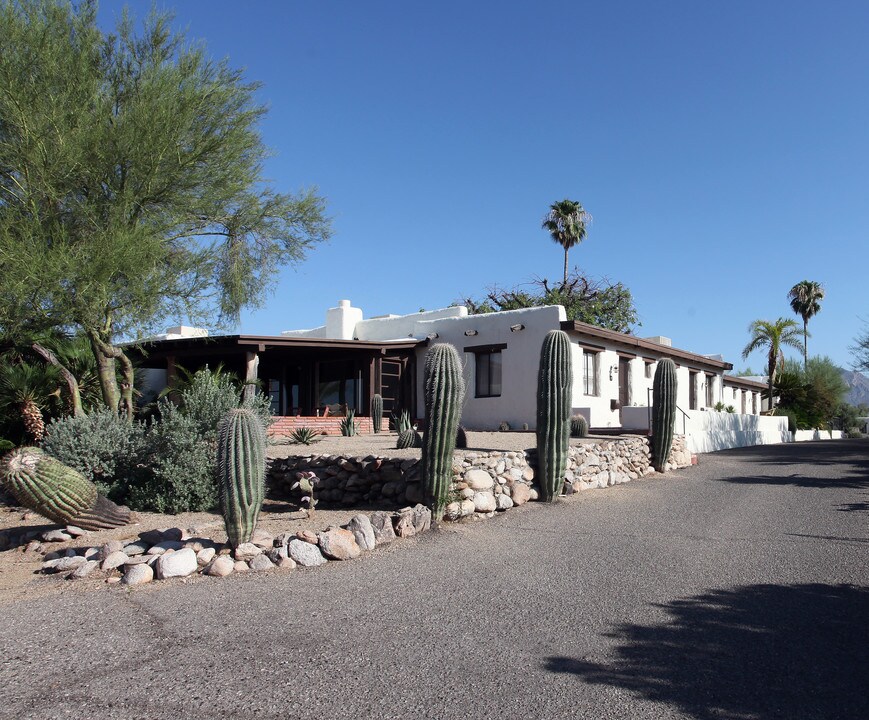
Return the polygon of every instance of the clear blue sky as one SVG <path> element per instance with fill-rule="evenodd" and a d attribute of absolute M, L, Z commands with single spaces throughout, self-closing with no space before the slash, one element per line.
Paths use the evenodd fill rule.
<path fill-rule="evenodd" d="M 800 279 L 819 280 L 828 290 L 821 313 L 810 322 L 810 350 L 850 367 L 849 346 L 869 315 L 869 242 L 869 2 L 850 2 L 475 2 L 312 2 L 188 0 L 160 5 L 175 10 L 178 26 L 263 84 L 260 98 L 271 106 L 262 133 L 275 152 L 267 173 L 280 191 L 318 185 L 334 219 L 335 238 L 314 250 L 305 263 L 284 273 L 266 308 L 243 315 L 240 332 L 269 334 L 323 324 L 325 308 L 347 297 L 368 316 L 438 308 L 494 284 L 509 287 L 540 277 L 560 278 L 564 253 L 539 226 L 550 203 L 565 198 L 580 200 L 594 218 L 587 240 L 570 253 L 571 266 L 624 283 L 632 290 L 642 323 L 637 335 L 668 335 L 678 347 L 702 353 L 721 353 L 739 369 L 750 321 L 792 316 L 785 294 Z M 101 16 L 109 24 L 121 3 L 102 1 Z M 759 372 L 765 361 L 759 352 L 747 360 Z M 145 14 L 151 3 L 133 3 L 135 13 Z"/>

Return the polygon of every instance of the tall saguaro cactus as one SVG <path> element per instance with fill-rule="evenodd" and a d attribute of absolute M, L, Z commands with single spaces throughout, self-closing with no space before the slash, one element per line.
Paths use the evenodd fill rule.
<path fill-rule="evenodd" d="M 0 484 L 7 490 L 24 506 L 57 523 L 74 525 L 87 530 L 96 530 L 123 526 L 130 522 L 130 512 L 128 508 L 117 505 L 98 493 L 96 486 L 76 470 L 65 465 L 40 449 L 32 447 L 23 447 L 9 453 L 0 460 Z"/>
<path fill-rule="evenodd" d="M 421 472 L 426 500 L 431 509 L 434 522 L 440 522 L 447 504 L 449 488 L 452 477 L 453 457 L 464 389 L 464 383 L 458 353 L 452 345 L 441 343 L 432 346 L 426 354 L 424 371 L 425 430 L 422 451 Z"/>
<path fill-rule="evenodd" d="M 546 335 L 541 349 L 537 391 L 537 461 L 540 485 L 543 499 L 550 502 L 554 501 L 560 494 L 567 463 L 570 432 L 571 400 L 573 380 L 570 343 L 567 333 L 554 329 Z"/>
<path fill-rule="evenodd" d="M 672 359 L 666 358 L 658 362 L 653 381 L 652 436 L 652 459 L 654 469 L 659 472 L 663 472 L 672 447 L 674 431 L 676 409 L 677 385 L 676 366 Z"/>
<path fill-rule="evenodd" d="M 381 394 L 375 394 L 372 399 L 371 404 L 371 414 L 373 429 L 374 433 L 380 433 L 382 428 L 383 406 L 383 400 Z"/>
<path fill-rule="evenodd" d="M 251 409 L 242 408 L 230 410 L 220 422 L 218 442 L 218 473 L 222 489 L 222 508 L 229 544 L 234 547 L 249 541 L 253 533 L 264 498 L 265 460 L 265 431 L 261 420 Z"/>

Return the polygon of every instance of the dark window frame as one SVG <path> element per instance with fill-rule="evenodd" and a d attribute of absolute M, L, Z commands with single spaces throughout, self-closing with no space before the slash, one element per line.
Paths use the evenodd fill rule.
<path fill-rule="evenodd" d="M 490 347 L 473 351 L 475 359 L 475 398 L 488 398 L 501 397 L 503 385 L 503 364 L 502 349 Z M 493 365 L 493 359 L 497 356 L 497 363 Z M 493 367 L 497 367 L 497 372 L 493 374 Z M 485 368 L 485 373 L 481 371 Z"/>

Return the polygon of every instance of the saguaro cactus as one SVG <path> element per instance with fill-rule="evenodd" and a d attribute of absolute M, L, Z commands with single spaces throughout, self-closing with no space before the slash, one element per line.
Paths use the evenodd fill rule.
<path fill-rule="evenodd" d="M 130 522 L 130 512 L 128 508 L 117 505 L 98 493 L 96 486 L 77 471 L 63 464 L 40 449 L 31 447 L 23 447 L 9 453 L 0 460 L 0 483 L 24 506 L 57 523 L 74 525 L 87 530 L 96 530 L 123 526 Z"/>
<path fill-rule="evenodd" d="M 265 432 L 262 422 L 252 410 L 243 408 L 230 410 L 220 422 L 218 442 L 218 474 L 222 489 L 222 508 L 228 540 L 231 546 L 235 547 L 250 540 L 263 502 L 265 471 Z"/>
<path fill-rule="evenodd" d="M 654 469 L 659 472 L 663 472 L 672 447 L 676 409 L 677 387 L 676 366 L 672 359 L 666 358 L 658 362 L 653 382 L 652 435 L 652 457 Z"/>
<path fill-rule="evenodd" d="M 570 343 L 566 332 L 554 330 L 546 334 L 541 350 L 538 378 L 537 395 L 537 470 L 543 499 L 552 503 L 560 494 L 567 462 L 570 432 L 571 395 L 573 382 Z"/>
<path fill-rule="evenodd" d="M 382 428 L 383 406 L 382 396 L 379 394 L 375 394 L 372 399 L 371 404 L 371 414 L 373 429 L 374 433 L 380 433 Z"/>
<path fill-rule="evenodd" d="M 431 346 L 426 355 L 424 373 L 425 430 L 421 463 L 421 473 L 426 500 L 436 523 L 441 521 L 448 499 L 449 487 L 452 477 L 453 456 L 464 390 L 464 385 L 458 353 L 452 345 L 441 343 Z"/>

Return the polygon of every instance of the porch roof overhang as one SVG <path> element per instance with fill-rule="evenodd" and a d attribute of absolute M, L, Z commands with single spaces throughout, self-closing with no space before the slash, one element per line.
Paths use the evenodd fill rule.
<path fill-rule="evenodd" d="M 767 390 L 768 386 L 764 383 L 742 377 L 725 375 L 724 380 L 724 385 L 730 387 L 735 387 L 748 390 L 757 391 Z"/>
<path fill-rule="evenodd" d="M 315 352 L 319 350 L 339 350 L 372 354 L 386 354 L 393 351 L 412 350 L 427 343 L 426 339 L 409 338 L 402 340 L 384 342 L 283 336 L 249 335 L 240 334 L 169 339 L 137 342 L 134 346 L 149 355 L 155 354 L 166 355 L 179 353 L 220 353 L 265 352 L 269 350 L 285 350 L 299 349 Z"/>
<path fill-rule="evenodd" d="M 733 365 L 727 362 L 682 350 L 621 333 L 601 328 L 574 320 L 561 321 L 561 329 L 567 332 L 577 333 L 583 337 L 607 346 L 614 346 L 618 349 L 627 349 L 640 356 L 656 359 L 667 357 L 682 361 L 687 365 L 695 366 L 700 369 L 710 369 L 716 372 L 731 370 Z"/>

